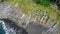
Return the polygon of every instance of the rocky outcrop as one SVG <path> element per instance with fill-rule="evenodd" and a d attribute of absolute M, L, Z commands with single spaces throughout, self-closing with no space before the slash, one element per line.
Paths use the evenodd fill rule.
<path fill-rule="evenodd" d="M 19 29 L 16 27 L 20 26 L 18 27 L 22 27 L 25 28 L 28 32 L 30 34 L 49 34 L 47 33 L 52 34 L 50 33 L 54 34 L 58 34 L 56 33 L 55 33 L 58 28 L 57 29 L 58 25 L 56 25 L 57 23 L 56 24 L 51 21 L 49 17 L 48 19 L 48 16 L 45 14 L 48 12 L 45 11 L 41 12 L 43 11 L 39 12 L 41 13 L 37 12 L 38 13 L 40 14 L 38 14 L 36 14 L 40 16 L 40 20 L 38 17 L 37 15 L 36 17 L 36 18 L 32 20 L 31 18 L 31 14 L 33 16 L 31 13 L 29 17 L 21 11 L 23 10 L 19 8 L 18 9 L 15 5 L 15 7 L 10 4 L 6 3 L 1 3 L 0 6 L 1 7 L 0 10 L 0 19 L 4 19 L 2 18 L 7 19 L 8 19 L 12 21 L 16 24 L 19 26 L 17 26 L 16 26 L 12 23 L 9 24 L 11 25 L 12 24 L 14 28 L 15 28 Z M 5 21 L 6 21 L 6 20 L 5 19 Z M 32 23 L 32 21 L 33 21 L 33 22 Z"/>
<path fill-rule="evenodd" d="M 22 10 L 19 8 L 14 7 L 10 4 L 5 3 L 1 3 L 0 6 L 1 7 L 0 10 L 0 17 L 1 19 L 6 18 L 7 18 L 15 22 L 17 22 L 15 23 L 22 27 L 27 27 L 25 26 L 28 24 L 28 20 L 29 20 L 27 16 L 27 14 L 26 16 L 23 12 L 22 14 Z M 27 22 L 27 24 L 25 23 Z M 25 25 L 23 25 L 24 23 Z"/>

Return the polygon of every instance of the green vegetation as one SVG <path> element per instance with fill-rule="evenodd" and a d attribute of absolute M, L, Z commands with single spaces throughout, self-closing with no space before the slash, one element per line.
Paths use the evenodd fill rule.
<path fill-rule="evenodd" d="M 49 6 L 51 4 L 50 0 L 33 0 L 36 4 L 40 4 L 44 6 Z"/>
<path fill-rule="evenodd" d="M 57 5 L 60 10 L 60 0 L 50 0 L 51 2 L 57 4 Z"/>
<path fill-rule="evenodd" d="M 37 4 L 39 4 L 45 6 L 51 6 L 49 5 L 54 3 L 57 4 L 57 5 L 60 9 L 60 0 L 32 0 Z"/>
<path fill-rule="evenodd" d="M 19 4 L 18 8 L 19 7 L 22 9 L 23 13 L 27 14 L 29 17 L 29 13 L 30 15 L 32 12 L 33 16 L 31 17 L 36 17 L 38 15 L 35 15 L 38 11 L 40 15 L 41 12 L 45 12 L 46 11 L 47 12 L 47 16 L 53 20 L 55 23 L 56 21 L 60 22 L 60 15 L 56 10 L 52 9 L 51 10 L 50 4 L 52 4 L 51 0 L 30 0 L 32 1 L 28 0 L 6 0 L 9 2 L 14 6 L 17 2 Z M 39 17 L 41 18 L 43 15 L 42 13 Z M 39 10 L 40 10 L 40 11 L 39 12 Z"/>
<path fill-rule="evenodd" d="M 0 2 L 4 2 L 4 0 L 0 0 Z"/>

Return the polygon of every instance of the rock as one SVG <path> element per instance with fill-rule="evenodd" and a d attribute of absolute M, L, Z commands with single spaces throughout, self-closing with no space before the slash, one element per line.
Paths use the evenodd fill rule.
<path fill-rule="evenodd" d="M 22 10 L 20 8 L 14 7 L 10 4 L 8 3 L 1 3 L 0 6 L 0 19 L 7 18 L 15 22 L 16 22 L 16 25 L 17 23 L 20 27 L 24 27 L 26 26 L 21 24 L 25 23 L 27 25 L 26 23 L 28 23 L 27 20 L 29 20 L 27 16 L 27 14 L 26 16 L 23 12 L 22 14 Z"/>
<path fill-rule="evenodd" d="M 29 34 L 42 34 L 42 32 L 48 30 L 48 28 L 46 28 L 42 25 L 37 23 L 34 23 L 32 20 L 28 25 L 26 29 L 26 30 L 28 33 Z"/>
<path fill-rule="evenodd" d="M 9 12 L 11 8 L 11 4 L 5 3 L 1 3 L 0 6 L 0 18 L 7 18 L 7 17 L 9 14 Z"/>

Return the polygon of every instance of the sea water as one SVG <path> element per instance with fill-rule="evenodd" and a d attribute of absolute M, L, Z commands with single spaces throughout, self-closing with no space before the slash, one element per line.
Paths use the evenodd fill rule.
<path fill-rule="evenodd" d="M 14 23 L 9 20 L 3 19 L 4 20 L 0 20 L 0 34 L 28 34 L 24 28 L 23 30 L 23 28 L 18 26 Z"/>
<path fill-rule="evenodd" d="M 2 26 L 3 25 L 0 21 L 0 34 L 5 34 L 5 32 Z"/>

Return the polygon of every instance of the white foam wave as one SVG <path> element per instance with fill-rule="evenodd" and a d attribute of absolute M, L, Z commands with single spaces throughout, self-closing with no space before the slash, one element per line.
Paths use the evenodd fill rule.
<path fill-rule="evenodd" d="M 3 22 L 5 21 L 0 21 L 1 24 L 2 22 L 2 26 L 5 31 L 5 34 L 16 34 L 15 30 L 12 30 L 15 28 L 11 28 L 7 27 L 5 23 Z"/>

